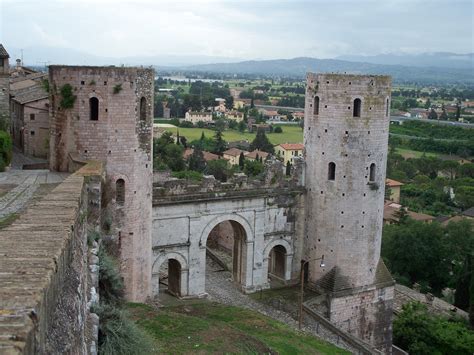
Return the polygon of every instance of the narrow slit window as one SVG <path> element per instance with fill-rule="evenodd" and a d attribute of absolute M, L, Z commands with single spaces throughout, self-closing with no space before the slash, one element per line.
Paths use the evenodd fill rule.
<path fill-rule="evenodd" d="M 370 165 L 370 169 L 369 180 L 371 182 L 375 182 L 375 177 L 376 167 L 375 163 L 373 163 Z"/>
<path fill-rule="evenodd" d="M 125 199 L 125 181 L 122 179 L 118 179 L 116 182 L 116 201 L 118 205 L 124 205 Z"/>
<path fill-rule="evenodd" d="M 97 121 L 99 118 L 99 102 L 98 98 L 94 97 L 93 97 L 89 99 L 90 113 L 90 120 L 92 120 Z"/>
<path fill-rule="evenodd" d="M 140 101 L 140 119 L 141 121 L 145 121 L 146 119 L 146 100 L 143 96 Z"/>
<path fill-rule="evenodd" d="M 389 98 L 387 98 L 386 101 L 386 117 L 390 116 L 389 115 L 389 113 L 390 107 Z"/>
<path fill-rule="evenodd" d="M 319 115 L 319 104 L 320 100 L 318 96 L 315 96 L 314 101 L 313 111 L 314 115 Z"/>
<path fill-rule="evenodd" d="M 361 117 L 361 99 L 358 98 L 354 100 L 353 107 L 353 117 Z"/>
<path fill-rule="evenodd" d="M 330 162 L 328 165 L 328 180 L 333 181 L 335 180 L 336 164 L 334 162 Z"/>

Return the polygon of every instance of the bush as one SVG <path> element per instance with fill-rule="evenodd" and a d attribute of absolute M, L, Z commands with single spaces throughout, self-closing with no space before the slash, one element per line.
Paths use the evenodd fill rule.
<path fill-rule="evenodd" d="M 107 302 L 114 303 L 119 303 L 123 297 L 124 291 L 124 287 L 122 278 L 118 270 L 118 264 L 114 258 L 107 254 L 104 247 L 101 247 L 99 251 L 99 294 L 101 299 Z"/>
<path fill-rule="evenodd" d="M 280 126 L 276 126 L 273 132 L 276 133 L 283 133 L 283 131 L 281 127 Z"/>
<path fill-rule="evenodd" d="M 0 171 L 4 171 L 5 167 L 7 166 L 11 163 L 12 155 L 12 141 L 10 136 L 7 132 L 3 131 L 0 131 Z"/>
<path fill-rule="evenodd" d="M 74 105 L 76 98 L 76 97 L 73 93 L 73 89 L 71 85 L 69 84 L 64 84 L 60 89 L 60 91 L 62 98 L 60 102 L 60 106 L 65 109 L 72 108 Z"/>
<path fill-rule="evenodd" d="M 148 334 L 143 331 L 129 318 L 128 313 L 109 304 L 103 303 L 93 308 L 94 312 L 98 314 L 100 320 L 99 329 L 99 354 L 149 354 L 156 353 L 156 349 L 154 349 L 153 342 Z"/>
<path fill-rule="evenodd" d="M 195 181 L 202 181 L 203 177 L 203 174 L 197 171 L 189 170 L 184 171 L 172 172 L 172 176 L 176 178 L 183 179 L 185 179 Z"/>

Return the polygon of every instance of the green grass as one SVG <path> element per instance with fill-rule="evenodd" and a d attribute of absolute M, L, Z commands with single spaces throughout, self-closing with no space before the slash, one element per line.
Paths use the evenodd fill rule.
<path fill-rule="evenodd" d="M 11 214 L 6 216 L 2 218 L 0 218 L 0 229 L 2 229 L 12 224 L 19 216 L 19 214 L 17 213 L 13 213 Z"/>
<path fill-rule="evenodd" d="M 266 353 L 293 354 L 347 354 L 347 352 L 319 339 L 293 330 L 284 324 L 250 310 L 203 301 L 197 303 L 163 308 L 156 310 L 149 306 L 141 304 L 129 304 L 128 309 L 136 323 L 152 336 L 156 342 L 160 352 L 170 354 L 185 354 L 193 352 L 206 353 L 218 353 L 222 354 L 233 353 L 255 354 Z"/>
<path fill-rule="evenodd" d="M 400 154 L 401 155 L 406 159 L 411 158 L 421 158 L 424 153 L 426 157 L 439 157 L 439 154 L 430 152 L 423 152 L 402 148 L 396 148 L 396 153 Z"/>
<path fill-rule="evenodd" d="M 303 131 L 299 126 L 295 125 L 293 126 L 281 126 L 284 133 L 267 133 L 267 135 L 272 144 L 289 143 L 303 143 Z M 179 132 L 180 136 L 185 136 L 189 142 L 193 140 L 201 138 L 202 131 L 208 137 L 214 137 L 215 131 L 203 128 L 179 128 Z M 236 130 L 226 130 L 224 133 L 224 139 L 229 142 L 244 140 L 249 140 L 251 143 L 257 134 L 246 132 L 242 133 Z M 178 128 L 168 128 L 169 131 L 176 135 Z"/>

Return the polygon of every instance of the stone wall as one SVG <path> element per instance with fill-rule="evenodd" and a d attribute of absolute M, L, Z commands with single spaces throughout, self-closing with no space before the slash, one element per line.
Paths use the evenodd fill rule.
<path fill-rule="evenodd" d="M 102 177 L 102 167 L 100 163 L 91 163 L 65 180 L 48 195 L 28 208 L 13 224 L 0 231 L 0 267 L 2 271 L 0 277 L 0 353 L 14 354 L 51 353 L 67 353 L 76 354 L 89 353 L 90 345 L 96 340 L 89 330 L 92 326 L 90 309 L 91 299 L 88 260 L 87 228 L 89 220 L 97 223 L 97 208 L 100 208 L 100 188 Z"/>
<path fill-rule="evenodd" d="M 24 145 L 22 148 L 24 153 L 31 156 L 42 158 L 46 158 L 49 153 L 49 99 L 44 99 L 25 104 L 23 110 L 24 120 L 23 118 L 24 130 Z M 34 116 L 34 120 L 31 120 L 32 113 Z"/>
<path fill-rule="evenodd" d="M 154 73 L 153 69 L 115 67 L 49 66 L 50 92 L 51 141 L 50 146 L 50 169 L 60 171 L 67 171 L 71 169 L 73 155 L 78 155 L 84 159 L 93 159 L 105 162 L 106 176 L 103 198 L 103 207 L 111 218 L 112 230 L 120 250 L 121 269 L 126 289 L 126 296 L 129 300 L 143 301 L 150 295 L 151 259 L 152 157 L 152 122 L 154 91 Z M 61 90 L 70 85 L 75 98 L 73 107 L 65 108 L 61 103 L 62 98 Z M 123 186 L 122 200 L 117 201 L 117 186 Z M 98 101 L 97 117 L 92 116 L 93 104 Z"/>
<path fill-rule="evenodd" d="M 8 58 L 0 58 L 1 63 L 0 68 L 0 128 L 4 122 L 8 128 L 10 124 L 10 81 L 9 66 L 9 62 Z"/>

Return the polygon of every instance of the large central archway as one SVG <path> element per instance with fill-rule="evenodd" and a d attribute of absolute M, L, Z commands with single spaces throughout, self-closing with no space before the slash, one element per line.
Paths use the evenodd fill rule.
<path fill-rule="evenodd" d="M 244 228 L 238 222 L 230 220 L 221 222 L 214 227 L 209 234 L 206 244 L 206 259 L 211 259 L 206 262 L 207 266 L 209 261 L 223 269 L 231 272 L 233 281 L 240 285 L 245 278 L 247 253 L 246 248 L 246 234 Z"/>

